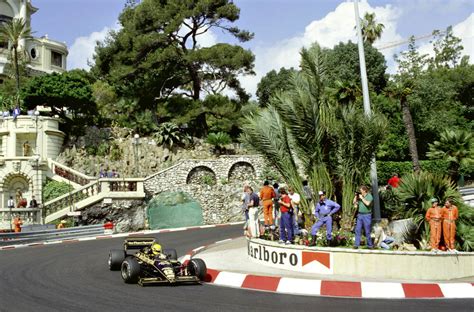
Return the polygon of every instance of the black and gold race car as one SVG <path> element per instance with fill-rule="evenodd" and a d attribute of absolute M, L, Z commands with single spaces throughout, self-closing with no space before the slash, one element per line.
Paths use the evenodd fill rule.
<path fill-rule="evenodd" d="M 139 237 L 124 240 L 124 249 L 114 249 L 110 250 L 108 261 L 109 269 L 113 271 L 120 270 L 124 282 L 132 284 L 137 283 L 142 286 L 146 285 L 168 283 L 168 284 L 191 283 L 199 283 L 205 279 L 207 272 L 206 264 L 202 259 L 194 258 L 190 259 L 188 263 L 184 264 L 177 260 L 177 254 L 175 249 L 161 249 L 161 247 L 154 237 Z M 136 252 L 130 253 L 133 249 L 139 249 Z"/>

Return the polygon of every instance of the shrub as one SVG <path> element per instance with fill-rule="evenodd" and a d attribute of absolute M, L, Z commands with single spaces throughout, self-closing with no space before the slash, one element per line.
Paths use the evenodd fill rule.
<path fill-rule="evenodd" d="M 74 190 L 74 188 L 69 184 L 64 182 L 60 182 L 52 180 L 47 180 L 43 187 L 42 201 L 45 203 L 56 198 L 68 193 Z"/>
<path fill-rule="evenodd" d="M 200 179 L 201 183 L 207 185 L 211 186 L 216 184 L 216 182 L 213 176 L 209 174 L 203 174 Z"/>
<path fill-rule="evenodd" d="M 210 144 L 214 146 L 214 147 L 217 152 L 221 151 L 224 147 L 226 145 L 231 143 L 231 138 L 228 133 L 221 132 L 217 132 L 219 133 L 210 133 L 208 136 L 206 141 Z"/>
<path fill-rule="evenodd" d="M 186 145 L 190 140 L 190 136 L 185 133 L 181 131 L 179 127 L 175 124 L 171 122 L 164 122 L 159 126 L 158 131 L 153 135 L 156 139 L 158 144 L 171 148 L 175 145 Z"/>
<path fill-rule="evenodd" d="M 394 173 L 398 173 L 401 177 L 406 174 L 410 174 L 413 173 L 413 165 L 411 161 L 398 162 L 392 161 L 377 161 L 377 172 L 379 183 L 380 185 L 384 185 L 392 175 Z M 430 172 L 434 174 L 446 174 L 449 166 L 449 163 L 443 160 L 426 160 L 420 162 L 422 170 Z"/>

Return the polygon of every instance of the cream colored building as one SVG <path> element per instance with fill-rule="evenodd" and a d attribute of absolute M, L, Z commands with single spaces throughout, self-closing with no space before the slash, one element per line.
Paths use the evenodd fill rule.
<path fill-rule="evenodd" d="M 66 44 L 50 39 L 46 35 L 39 38 L 34 37 L 20 42 L 22 48 L 30 62 L 28 66 L 34 74 L 58 72 L 63 72 L 66 70 L 68 50 Z M 0 23 L 11 21 L 14 18 L 21 18 L 27 21 L 27 25 L 31 25 L 31 15 L 35 13 L 38 9 L 33 6 L 30 0 L 0 0 Z M 9 53 L 7 43 L 0 41 L 0 74 L 4 73 L 8 58 Z"/>
<path fill-rule="evenodd" d="M 0 225 L 6 228 L 10 218 L 10 212 L 7 208 L 7 203 L 10 196 L 15 200 L 15 206 L 12 210 L 13 215 L 21 213 L 27 219 L 25 223 L 41 223 L 41 215 L 28 208 L 33 195 L 41 205 L 42 184 L 51 171 L 48 165 L 48 160 L 56 158 L 60 153 L 65 135 L 59 128 L 59 119 L 36 115 L 33 111 L 31 115 L 22 115 L 15 117 L 0 117 L 0 200 L 1 204 L 0 211 Z M 19 196 L 27 201 L 27 207 L 19 207 Z"/>

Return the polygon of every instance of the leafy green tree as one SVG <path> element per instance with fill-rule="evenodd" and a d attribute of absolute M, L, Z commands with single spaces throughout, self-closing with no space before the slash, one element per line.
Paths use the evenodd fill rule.
<path fill-rule="evenodd" d="M 361 88 L 360 90 L 359 86 L 352 81 L 344 81 L 336 80 L 335 85 L 333 89 L 333 95 L 336 101 L 340 104 L 345 105 L 355 103 L 357 99 L 362 96 Z"/>
<path fill-rule="evenodd" d="M 419 171 L 421 167 L 420 167 L 415 129 L 414 125 L 409 101 L 409 97 L 412 93 L 418 79 L 427 63 L 427 55 L 421 54 L 418 51 L 415 44 L 415 38 L 412 36 L 409 43 L 408 50 L 403 52 L 399 55 L 395 56 L 395 59 L 398 63 L 398 72 L 394 79 L 394 81 L 386 91 L 388 95 L 399 100 L 402 112 L 403 120 L 408 138 L 409 144 L 410 155 L 412 159 L 414 170 Z"/>
<path fill-rule="evenodd" d="M 8 42 L 11 55 L 11 59 L 13 64 L 15 76 L 17 95 L 20 91 L 20 57 L 21 51 L 19 51 L 21 39 L 31 38 L 31 29 L 26 22 L 21 18 L 15 18 L 11 21 L 0 25 L 0 41 L 4 40 Z"/>
<path fill-rule="evenodd" d="M 71 121 L 79 131 L 85 125 L 94 124 L 97 113 L 97 108 L 93 97 L 92 84 L 92 80 L 88 74 L 82 70 L 73 70 L 68 72 L 47 74 L 48 75 L 34 77 L 23 87 L 21 92 L 25 105 L 28 109 L 32 109 L 39 105 L 43 105 L 51 108 L 52 112 L 60 116 L 68 127 Z"/>
<path fill-rule="evenodd" d="M 376 19 L 375 18 L 375 13 L 370 13 L 366 12 L 363 19 L 361 19 L 361 25 L 362 35 L 364 42 L 368 42 L 371 46 L 377 39 L 380 39 L 384 28 L 384 24 L 380 23 L 377 23 Z"/>
<path fill-rule="evenodd" d="M 453 180 L 453 181 L 457 182 L 459 178 L 459 168 L 463 165 L 468 165 L 474 163 L 474 138 L 472 133 L 460 130 L 459 131 L 449 130 L 445 130 L 441 135 L 439 141 L 435 141 L 429 145 L 429 151 L 426 155 L 432 159 L 443 159 L 449 161 L 450 165 L 449 173 Z"/>
<path fill-rule="evenodd" d="M 205 99 L 198 101 L 182 97 L 176 96 L 168 98 L 158 110 L 158 114 L 160 117 L 160 122 L 171 121 L 186 128 L 186 132 L 194 136 L 199 136 L 203 134 L 203 127 L 213 132 L 225 132 L 230 134 L 233 138 L 237 138 L 240 133 L 240 126 L 242 123 L 242 116 L 256 109 L 256 106 L 248 103 L 242 104 L 238 101 L 234 100 L 222 95 L 208 95 Z M 201 125 L 197 117 L 202 113 L 206 113 L 206 123 Z"/>
<path fill-rule="evenodd" d="M 452 26 L 449 26 L 444 33 L 436 29 L 433 33 L 435 37 L 433 44 L 433 49 L 436 55 L 430 59 L 430 65 L 436 68 L 445 67 L 454 67 L 459 64 L 461 53 L 464 48 L 461 44 L 461 39 L 453 35 Z"/>
<path fill-rule="evenodd" d="M 336 81 L 346 82 L 350 82 L 358 86 L 361 86 L 358 48 L 357 44 L 350 41 L 346 43 L 340 43 L 331 49 L 325 49 L 324 53 L 321 57 L 325 58 L 325 62 L 330 70 L 327 74 L 327 79 L 329 79 L 329 86 L 334 87 Z M 379 93 L 384 89 L 387 83 L 386 68 L 387 68 L 384 56 L 376 49 L 367 43 L 364 46 L 367 68 L 367 78 L 369 83 L 369 87 L 376 92 Z"/>
<path fill-rule="evenodd" d="M 178 93 L 195 101 L 199 101 L 203 89 L 215 94 L 226 87 L 234 90 L 244 102 L 248 97 L 237 79 L 237 75 L 252 74 L 254 58 L 251 52 L 240 47 L 227 44 L 216 44 L 209 47 L 202 47 L 199 41 L 203 34 L 213 29 L 219 29 L 243 42 L 251 39 L 253 34 L 230 25 L 239 19 L 240 9 L 230 0 L 192 0 L 178 1 L 144 0 L 142 1 L 131 1 L 125 8 L 119 18 L 122 28 L 118 31 L 110 33 L 109 37 L 96 47 L 95 64 L 92 70 L 98 77 L 106 79 L 110 84 L 115 86 L 118 96 L 133 99 L 134 111 L 142 111 L 149 110 L 155 123 L 158 124 L 157 108 L 173 94 Z M 204 111 L 196 115 L 196 123 L 200 125 L 204 134 L 208 131 L 206 119 L 208 111 Z"/>
<path fill-rule="evenodd" d="M 256 95 L 259 101 L 260 106 L 264 107 L 269 103 L 270 98 L 278 92 L 282 92 L 288 90 L 292 87 L 291 84 L 291 78 L 297 71 L 293 68 L 287 69 L 282 67 L 278 72 L 274 70 L 267 73 L 260 81 L 257 86 Z"/>

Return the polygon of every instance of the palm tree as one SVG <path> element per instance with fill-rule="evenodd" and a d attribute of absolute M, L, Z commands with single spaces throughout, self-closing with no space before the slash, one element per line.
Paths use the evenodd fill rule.
<path fill-rule="evenodd" d="M 367 42 L 372 45 L 377 39 L 381 38 L 382 33 L 385 26 L 381 23 L 377 23 L 376 19 L 375 18 L 375 13 L 369 13 L 367 12 L 361 20 L 361 27 L 363 39 L 366 43 Z"/>
<path fill-rule="evenodd" d="M 293 76 L 292 88 L 271 98 L 268 108 L 258 114 L 247 118 L 247 123 L 243 125 L 243 141 L 263 156 L 270 164 L 274 165 L 285 180 L 301 194 L 302 188 L 301 175 L 305 175 L 313 190 L 326 190 L 327 196 L 331 198 L 335 195 L 335 184 L 343 184 L 343 208 L 351 212 L 351 202 L 356 186 L 362 182 L 369 172 L 370 160 L 383 136 L 383 125 L 375 114 L 371 119 L 351 105 L 346 107 L 333 105 L 333 100 L 328 92 L 326 75 L 327 69 L 321 48 L 317 44 L 308 49 L 303 49 L 301 53 L 301 71 Z M 352 213 L 344 213 L 343 224 L 350 224 Z M 302 211 L 309 213 L 309 208 L 305 202 Z"/>
<path fill-rule="evenodd" d="M 22 18 L 15 18 L 10 22 L 3 24 L 0 28 L 0 40 L 4 40 L 8 41 L 9 47 L 11 54 L 11 58 L 13 62 L 16 84 L 17 94 L 19 94 L 20 86 L 19 54 L 20 42 L 22 39 L 26 39 L 31 37 L 31 28 L 27 24 Z"/>
<path fill-rule="evenodd" d="M 455 183 L 457 182 L 459 177 L 459 168 L 464 164 L 468 165 L 474 161 L 474 138 L 471 132 L 460 130 L 456 131 L 452 130 L 445 130 L 441 135 L 439 141 L 434 141 L 434 143 L 429 145 L 429 152 L 427 152 L 427 156 L 432 159 L 442 159 L 447 160 L 450 164 L 449 173 Z"/>
<path fill-rule="evenodd" d="M 421 169 L 418 155 L 417 144 L 414 125 L 409 104 L 408 97 L 412 92 L 412 89 L 408 83 L 396 82 L 386 90 L 387 95 L 400 101 L 400 105 L 402 112 L 402 116 L 408 138 L 409 142 L 409 149 L 412 160 L 413 166 L 413 170 L 418 173 Z"/>

